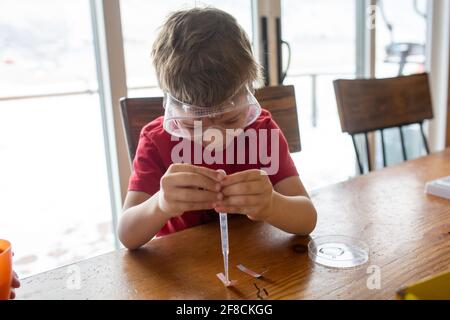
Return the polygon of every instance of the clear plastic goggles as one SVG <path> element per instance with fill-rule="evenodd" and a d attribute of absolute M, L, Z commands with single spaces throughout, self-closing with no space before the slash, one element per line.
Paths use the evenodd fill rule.
<path fill-rule="evenodd" d="M 225 131 L 227 129 L 243 129 L 251 124 L 258 118 L 261 113 L 261 107 L 260 105 L 248 87 L 243 87 L 237 94 L 220 105 L 208 107 L 200 107 L 181 102 L 169 94 L 165 93 L 164 102 L 165 113 L 164 118 L 164 129 L 173 136 L 192 139 L 202 135 L 207 129 L 214 128 Z"/>

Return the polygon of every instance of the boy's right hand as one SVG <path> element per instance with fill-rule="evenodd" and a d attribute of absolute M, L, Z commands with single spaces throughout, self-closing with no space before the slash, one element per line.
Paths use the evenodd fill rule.
<path fill-rule="evenodd" d="M 221 172 L 206 168 L 187 164 L 172 164 L 161 179 L 160 183 L 159 200 L 159 207 L 163 213 L 170 217 L 174 217 L 179 216 L 188 211 L 206 210 L 215 208 L 215 203 L 223 199 L 220 181 L 226 176 Z"/>

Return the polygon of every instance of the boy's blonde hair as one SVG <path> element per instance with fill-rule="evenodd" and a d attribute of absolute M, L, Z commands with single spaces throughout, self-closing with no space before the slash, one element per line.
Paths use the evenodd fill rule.
<path fill-rule="evenodd" d="M 153 62 L 161 89 L 184 102 L 201 106 L 207 106 L 219 104 L 234 94 L 244 85 L 252 86 L 254 82 L 259 80 L 260 74 L 260 65 L 255 61 L 252 51 L 251 44 L 245 32 L 233 16 L 219 9 L 208 7 L 178 11 L 171 14 L 161 29 L 152 49 Z"/>

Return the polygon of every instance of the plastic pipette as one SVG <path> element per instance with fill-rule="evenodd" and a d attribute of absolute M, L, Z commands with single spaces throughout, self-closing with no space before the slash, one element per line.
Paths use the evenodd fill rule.
<path fill-rule="evenodd" d="M 221 238 L 222 250 L 224 262 L 224 265 L 225 275 L 227 283 L 229 283 L 228 259 L 229 251 L 228 235 L 228 231 L 227 214 L 225 213 L 220 213 L 220 220 Z"/>

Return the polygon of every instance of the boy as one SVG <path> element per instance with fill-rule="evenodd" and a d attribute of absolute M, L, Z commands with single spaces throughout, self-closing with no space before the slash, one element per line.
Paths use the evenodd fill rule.
<path fill-rule="evenodd" d="M 253 95 L 253 83 L 258 80 L 259 66 L 254 59 L 248 37 L 232 16 L 220 10 L 212 8 L 196 9 L 174 12 L 164 24 L 153 46 L 153 61 L 160 87 L 165 93 L 165 116 L 152 121 L 142 129 L 130 179 L 129 188 L 118 229 L 119 238 L 126 248 L 135 249 L 145 244 L 155 236 L 161 236 L 185 229 L 215 219 L 219 212 L 242 214 L 253 220 L 264 221 L 289 233 L 307 235 L 314 229 L 316 222 L 316 211 L 299 177 L 288 150 L 287 142 L 268 111 L 262 110 Z"/>

